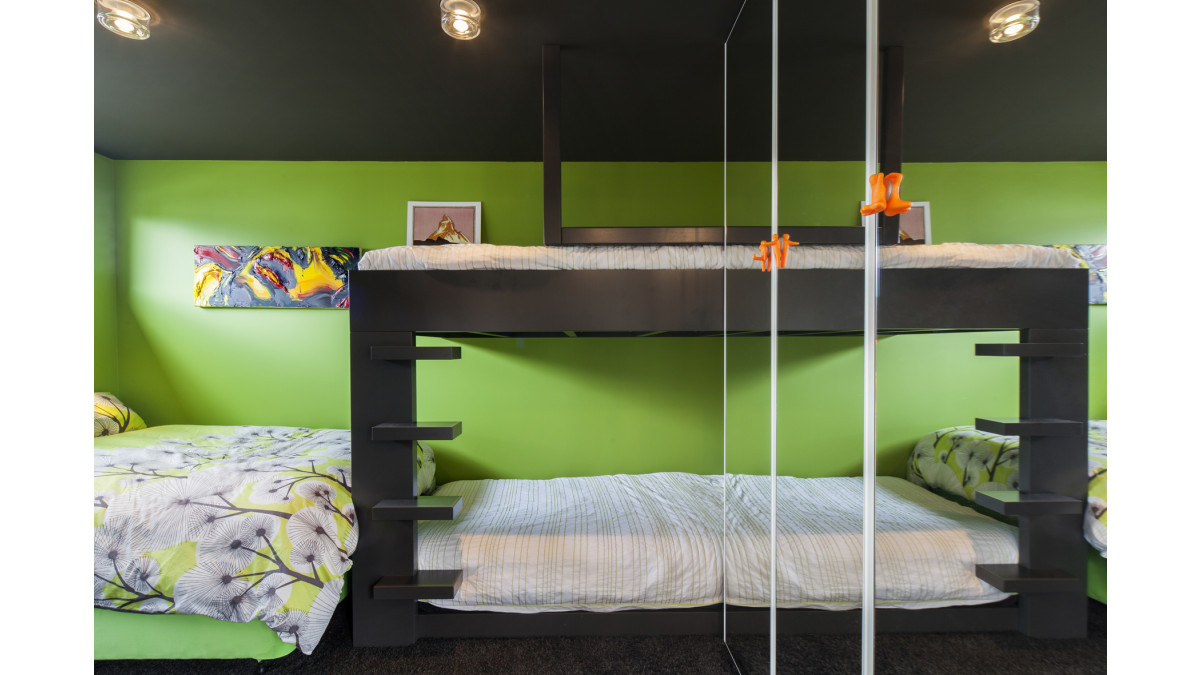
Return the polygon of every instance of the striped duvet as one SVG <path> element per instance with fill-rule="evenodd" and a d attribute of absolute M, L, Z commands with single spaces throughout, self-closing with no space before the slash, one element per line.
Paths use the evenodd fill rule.
<path fill-rule="evenodd" d="M 419 569 L 463 569 L 464 580 L 455 600 L 430 602 L 440 607 L 524 613 L 575 610 L 607 611 L 702 606 L 721 602 L 724 589 L 731 604 L 756 606 L 769 603 L 769 477 L 736 475 L 728 476 L 728 565 L 722 565 L 723 477 L 674 473 L 539 480 L 456 481 L 440 487 L 435 494 L 463 496 L 463 509 L 455 521 L 428 521 L 420 523 Z M 974 577 L 976 563 L 1017 563 L 1017 530 L 950 502 L 899 478 L 881 477 L 877 483 L 876 595 L 879 606 L 918 608 L 995 602 L 1007 596 Z M 778 602 L 780 606 L 851 610 L 861 601 L 861 478 L 778 479 L 779 529 Z"/>

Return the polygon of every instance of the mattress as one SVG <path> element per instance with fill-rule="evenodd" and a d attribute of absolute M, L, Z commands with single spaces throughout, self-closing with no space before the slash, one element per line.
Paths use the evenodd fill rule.
<path fill-rule="evenodd" d="M 753 260 L 759 249 L 753 246 L 730 246 L 728 256 L 722 246 L 589 246 L 555 247 L 478 245 L 403 246 L 372 250 L 365 253 L 359 263 L 359 270 L 607 270 L 710 269 L 730 269 L 760 269 L 761 262 Z M 879 257 L 882 268 L 1077 268 L 1081 264 L 1067 251 L 1045 246 L 1010 244 L 987 245 L 966 243 L 946 243 L 934 245 L 881 247 Z M 863 269 L 864 252 L 859 245 L 792 246 L 787 255 L 786 269 Z"/>
<path fill-rule="evenodd" d="M 457 481 L 441 486 L 435 494 L 462 496 L 464 506 L 455 521 L 423 521 L 419 526 L 419 569 L 463 569 L 463 581 L 455 599 L 428 601 L 443 608 L 524 613 L 577 610 L 600 611 L 693 607 L 720 603 L 726 593 L 731 604 L 754 606 L 769 604 L 769 477 L 729 475 L 728 548 L 723 561 L 724 477 L 676 473 L 546 479 Z M 877 482 L 876 595 L 880 606 L 915 608 L 990 603 L 1008 596 L 974 577 L 976 563 L 1017 563 L 1017 530 L 941 498 L 901 479 L 886 477 Z M 861 478 L 778 479 L 779 529 L 778 606 L 852 610 L 861 603 Z"/>

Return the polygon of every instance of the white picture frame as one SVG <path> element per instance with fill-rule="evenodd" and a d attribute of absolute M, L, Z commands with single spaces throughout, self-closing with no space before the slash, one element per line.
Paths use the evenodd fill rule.
<path fill-rule="evenodd" d="M 481 202 L 446 202 L 408 201 L 407 206 L 407 220 L 406 245 L 412 246 L 419 241 L 425 241 L 438 232 L 442 219 L 450 219 L 452 229 L 467 241 L 457 241 L 456 236 L 451 243 L 480 244 L 481 216 Z"/>
<path fill-rule="evenodd" d="M 930 202 L 924 201 L 922 202 L 912 202 L 910 210 L 904 214 L 900 214 L 900 239 L 899 243 L 912 245 L 917 244 L 932 244 L 930 208 Z M 860 208 L 866 206 L 866 201 L 860 201 Z M 904 235 L 908 235 L 909 239 L 905 239 Z M 884 215 L 880 213 L 880 219 Z"/>
<path fill-rule="evenodd" d="M 923 201 L 921 202 L 913 202 L 909 211 L 899 215 L 901 243 L 932 244 L 930 202 Z M 905 235 L 910 236 L 913 241 L 905 242 Z"/>

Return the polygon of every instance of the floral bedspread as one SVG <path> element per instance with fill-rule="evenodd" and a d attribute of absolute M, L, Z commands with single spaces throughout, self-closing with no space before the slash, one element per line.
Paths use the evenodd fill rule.
<path fill-rule="evenodd" d="M 909 459 L 907 479 L 919 485 L 939 489 L 973 501 L 976 490 L 1018 490 L 1019 464 L 1018 438 L 1014 436 L 1001 436 L 977 430 L 972 426 L 957 426 L 939 430 L 923 437 L 915 445 Z M 1091 420 L 1088 427 L 1088 508 L 1085 512 L 1084 536 L 1101 555 L 1107 558 L 1107 420 Z"/>
<path fill-rule="evenodd" d="M 204 615 L 232 622 L 262 621 L 307 655 L 315 648 L 339 600 L 359 534 L 351 494 L 349 431 L 280 427 L 176 425 L 95 438 L 94 525 L 94 606 L 126 611 Z"/>

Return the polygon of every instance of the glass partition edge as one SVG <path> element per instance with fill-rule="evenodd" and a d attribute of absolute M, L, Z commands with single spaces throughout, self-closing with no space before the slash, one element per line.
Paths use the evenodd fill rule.
<path fill-rule="evenodd" d="M 876 380 L 875 362 L 876 350 L 878 283 L 879 279 L 877 214 L 863 217 L 865 232 L 864 255 L 864 388 L 863 421 L 863 543 L 861 673 L 874 673 L 875 605 L 874 601 L 876 430 L 875 406 Z M 865 203 L 872 203 L 869 177 L 877 173 L 878 143 L 878 0 L 866 0 L 866 167 Z"/>

